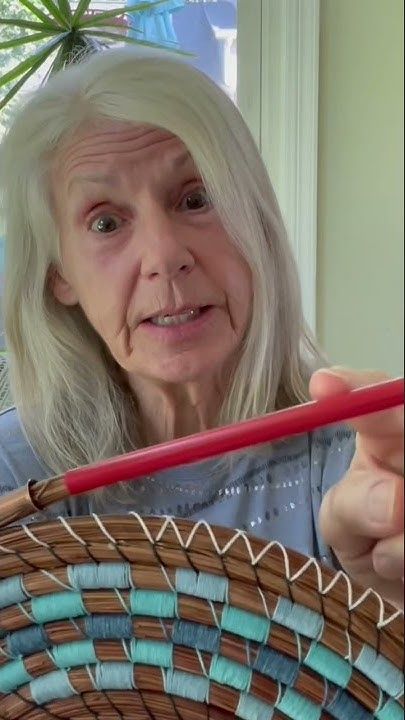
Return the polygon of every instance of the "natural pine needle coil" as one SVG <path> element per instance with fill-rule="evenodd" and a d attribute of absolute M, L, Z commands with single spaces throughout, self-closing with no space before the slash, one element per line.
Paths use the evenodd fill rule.
<path fill-rule="evenodd" d="M 249 720 L 335 718 L 339 720 L 396 720 L 403 716 L 403 616 L 371 591 L 363 593 L 344 576 L 284 548 L 230 530 L 163 518 L 141 518 L 132 514 L 122 517 L 89 517 L 7 528 L 0 534 L 0 717 L 5 720 L 59 718 L 87 720 L 91 718 L 177 720 L 245 718 Z"/>

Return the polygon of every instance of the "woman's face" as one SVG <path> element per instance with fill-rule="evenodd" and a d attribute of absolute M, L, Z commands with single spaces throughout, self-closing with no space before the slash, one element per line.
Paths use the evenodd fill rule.
<path fill-rule="evenodd" d="M 55 275 L 52 288 L 56 298 L 65 305 L 80 305 L 89 321 L 108 347 L 112 355 L 128 375 L 165 383 L 181 383 L 201 380 L 224 371 L 237 350 L 247 326 L 251 305 L 251 276 L 247 264 L 230 241 L 208 197 L 193 160 L 182 142 L 170 133 L 156 128 L 100 121 L 77 134 L 72 142 L 59 153 L 52 171 L 52 186 L 56 217 L 61 239 L 62 267 Z"/>

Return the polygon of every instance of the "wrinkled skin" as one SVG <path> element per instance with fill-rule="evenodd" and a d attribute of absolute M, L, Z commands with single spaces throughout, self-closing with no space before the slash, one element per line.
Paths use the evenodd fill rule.
<path fill-rule="evenodd" d="M 54 295 L 64 304 L 81 306 L 89 321 L 103 339 L 113 356 L 126 373 L 153 431 L 154 441 L 209 427 L 221 402 L 225 376 L 239 347 L 249 320 L 252 292 L 250 270 L 223 228 L 190 155 L 178 138 L 160 129 L 103 122 L 83 128 L 59 153 L 54 164 L 52 183 L 57 224 L 60 229 L 63 264 L 54 278 Z M 202 319 L 175 329 L 157 328 L 145 320 L 155 314 L 176 314 L 182 308 L 206 307 L 210 308 Z"/>
<path fill-rule="evenodd" d="M 65 305 L 79 305 L 126 375 L 138 398 L 148 441 L 157 442 L 210 427 L 222 400 L 226 377 L 236 356 L 249 321 L 252 296 L 251 276 L 248 266 L 229 239 L 209 199 L 194 164 L 184 145 L 172 134 L 150 127 L 101 122 L 85 127 L 58 155 L 54 164 L 52 181 L 56 218 L 61 238 L 63 266 L 54 270 L 53 289 L 56 298 Z M 399 607 L 403 607 L 404 546 L 403 527 L 404 497 L 403 408 L 353 421 L 357 434 L 355 458 L 344 478 L 325 496 L 320 515 L 321 531 L 345 571 L 363 586 L 372 587 Z M 309 388 L 314 400 L 380 381 L 382 375 L 368 372 L 360 373 L 339 368 L 314 374 Z M 150 321 L 153 315 L 175 315 L 182 311 L 209 307 L 209 312 L 177 328 L 157 327 Z"/>

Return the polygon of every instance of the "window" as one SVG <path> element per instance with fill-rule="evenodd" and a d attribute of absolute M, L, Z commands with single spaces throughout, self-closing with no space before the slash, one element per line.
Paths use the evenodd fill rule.
<path fill-rule="evenodd" d="M 164 3 L 161 11 L 158 5 L 153 15 L 132 14 L 133 31 L 128 34 L 135 38 L 139 37 L 136 31 L 141 31 L 143 39 L 158 43 L 166 42 L 168 47 L 174 47 L 193 54 L 196 58 L 191 61 L 196 67 L 209 76 L 219 85 L 236 101 L 237 93 L 237 22 L 238 0 L 179 0 L 173 3 L 171 11 L 165 11 Z"/>

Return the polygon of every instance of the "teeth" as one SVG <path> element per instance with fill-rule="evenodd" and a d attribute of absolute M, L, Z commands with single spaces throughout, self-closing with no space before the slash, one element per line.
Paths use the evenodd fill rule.
<path fill-rule="evenodd" d="M 188 322 L 197 318 L 200 314 L 200 309 L 192 309 L 184 313 L 176 315 L 171 315 L 159 316 L 151 318 L 152 323 L 158 326 L 164 327 L 184 324 Z"/>

